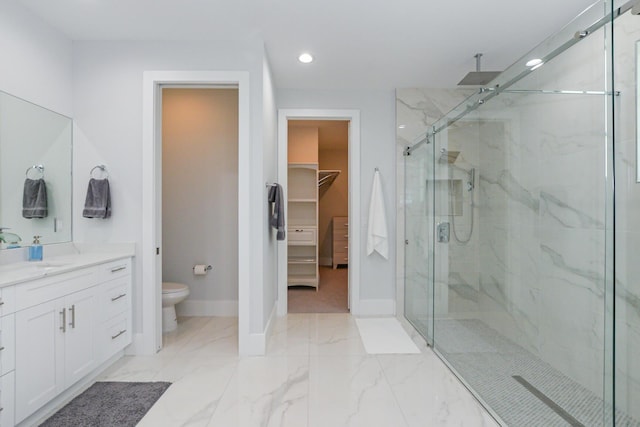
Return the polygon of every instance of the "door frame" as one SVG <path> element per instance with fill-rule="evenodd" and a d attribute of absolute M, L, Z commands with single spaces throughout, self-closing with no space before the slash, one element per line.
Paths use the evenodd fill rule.
<path fill-rule="evenodd" d="M 349 122 L 348 146 L 349 177 L 348 190 L 349 210 L 348 214 L 349 230 L 349 275 L 349 302 L 351 314 L 356 316 L 359 312 L 360 294 L 359 290 L 361 241 L 360 234 L 360 114 L 360 110 L 330 109 L 279 109 L 278 114 L 278 182 L 282 185 L 284 199 L 287 200 L 288 188 L 288 120 L 341 120 Z M 278 249 L 278 295 L 277 312 L 278 316 L 284 316 L 288 313 L 287 282 L 287 259 L 288 255 L 287 236 L 284 241 L 279 242 Z M 287 204 L 285 202 L 285 218 L 288 212 Z"/>
<path fill-rule="evenodd" d="M 162 312 L 161 289 L 162 285 L 161 272 L 161 253 L 156 253 L 156 248 L 162 248 L 161 223 L 161 119 L 161 85 L 205 86 L 233 85 L 238 88 L 238 225 L 238 291 L 239 355 L 249 352 L 250 280 L 251 265 L 250 208 L 251 187 L 250 183 L 251 167 L 250 134 L 250 110 L 249 71 L 144 71 L 143 76 L 142 179 L 142 241 L 140 252 L 142 276 L 140 290 L 135 297 L 141 301 L 142 313 L 142 331 L 136 335 L 135 346 L 135 354 L 154 354 L 162 348 Z"/>

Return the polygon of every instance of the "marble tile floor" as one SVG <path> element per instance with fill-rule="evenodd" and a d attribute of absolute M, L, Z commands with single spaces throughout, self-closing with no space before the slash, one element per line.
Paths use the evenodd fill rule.
<path fill-rule="evenodd" d="M 172 381 L 171 386 L 140 422 L 138 426 L 267 427 L 272 426 L 315 427 L 364 426 L 368 427 L 491 426 L 498 425 L 431 350 L 419 345 L 422 354 L 404 355 L 367 355 L 360 339 L 355 319 L 348 314 L 290 314 L 275 321 L 266 356 L 238 358 L 237 353 L 237 318 L 182 318 L 177 331 L 165 335 L 165 349 L 153 356 L 124 357 L 106 371 L 99 380 L 122 381 Z"/>

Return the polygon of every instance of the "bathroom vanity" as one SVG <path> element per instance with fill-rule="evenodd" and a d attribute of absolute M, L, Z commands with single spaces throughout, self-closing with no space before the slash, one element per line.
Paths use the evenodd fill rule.
<path fill-rule="evenodd" d="M 18 262 L 0 266 L 0 426 L 15 426 L 26 420 L 26 424 L 32 424 L 86 386 L 111 362 L 121 355 L 132 338 L 132 265 L 133 249 L 121 251 L 76 253 L 50 257 L 41 262 Z"/>

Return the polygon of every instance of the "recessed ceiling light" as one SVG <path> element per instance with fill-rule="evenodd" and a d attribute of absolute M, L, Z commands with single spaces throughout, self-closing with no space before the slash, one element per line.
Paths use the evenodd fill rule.
<path fill-rule="evenodd" d="M 312 55 L 308 53 L 302 53 L 298 58 L 298 59 L 301 63 L 305 63 L 305 64 L 313 62 L 314 59 Z"/>
<path fill-rule="evenodd" d="M 401 125 L 399 125 L 398 127 L 399 129 L 403 129 L 407 126 L 403 124 Z"/>
<path fill-rule="evenodd" d="M 536 58 L 528 61 L 526 64 L 527 67 L 533 67 L 542 65 L 543 62 L 542 59 Z"/>

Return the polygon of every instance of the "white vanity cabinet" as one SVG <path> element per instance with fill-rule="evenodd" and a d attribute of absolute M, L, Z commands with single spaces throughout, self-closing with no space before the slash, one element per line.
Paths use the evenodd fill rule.
<path fill-rule="evenodd" d="M 131 333 L 107 352 L 104 343 L 104 307 L 103 296 L 105 286 L 117 279 L 123 293 L 129 296 L 131 292 L 131 260 L 125 259 L 78 269 L 73 271 L 16 285 L 15 344 L 15 423 L 21 422 L 65 390 L 83 378 L 131 342 Z M 131 308 L 130 302 L 122 310 L 123 316 L 130 320 Z"/>
<path fill-rule="evenodd" d="M 0 427 L 9 426 L 13 426 L 15 422 L 14 412 L 15 408 L 15 334 L 15 290 L 13 286 L 0 289 Z"/>

